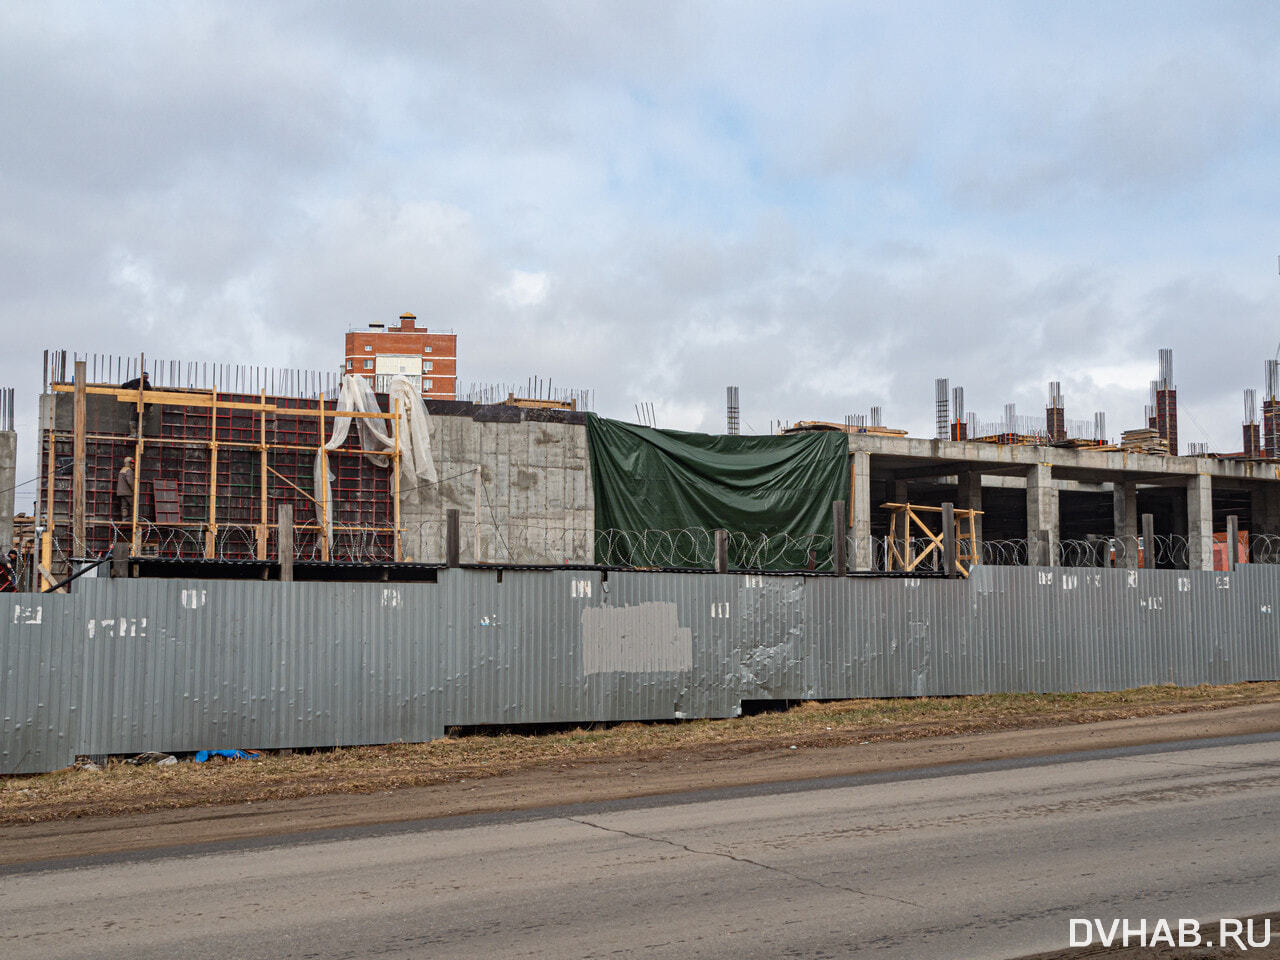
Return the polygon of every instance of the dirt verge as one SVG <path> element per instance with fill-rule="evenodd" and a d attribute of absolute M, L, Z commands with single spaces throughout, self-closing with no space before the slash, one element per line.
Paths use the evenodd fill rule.
<path fill-rule="evenodd" d="M 853 701 L 840 704 L 806 704 L 784 714 L 671 726 L 630 725 L 541 737 L 487 736 L 205 766 L 112 767 L 100 772 L 79 771 L 4 780 L 0 786 L 0 864 L 318 830 L 776 782 L 813 779 L 1202 738 L 1280 731 L 1280 683 L 1212 688 L 1147 688 L 1122 693 L 1013 698 L 960 698 L 942 701 Z"/>

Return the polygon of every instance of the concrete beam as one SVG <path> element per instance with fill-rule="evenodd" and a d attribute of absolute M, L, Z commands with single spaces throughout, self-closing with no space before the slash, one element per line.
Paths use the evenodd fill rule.
<path fill-rule="evenodd" d="M 1089 481 L 1142 479 L 1170 475 L 1189 477 L 1205 473 L 1215 480 L 1253 481 L 1280 484 L 1280 465 L 1259 461 L 1225 460 L 1147 455 L 1120 451 L 1106 452 L 1077 448 L 990 444 L 854 433 L 849 436 L 849 450 L 866 452 L 877 458 L 889 458 L 892 462 L 881 465 L 888 472 L 925 469 L 944 469 L 948 473 L 980 470 L 985 473 L 995 473 L 1011 467 L 1031 468 L 1040 463 L 1050 465 L 1056 477 Z"/>
<path fill-rule="evenodd" d="M 1058 490 L 1053 486 L 1051 464 L 1039 463 L 1027 470 L 1027 531 L 1029 564 L 1035 566 L 1054 566 L 1057 562 L 1057 544 L 1059 535 Z"/>
<path fill-rule="evenodd" d="M 1188 563 L 1189 570 L 1213 570 L 1213 529 L 1212 480 L 1207 474 L 1201 474 L 1191 479 L 1187 484 L 1187 513 Z"/>

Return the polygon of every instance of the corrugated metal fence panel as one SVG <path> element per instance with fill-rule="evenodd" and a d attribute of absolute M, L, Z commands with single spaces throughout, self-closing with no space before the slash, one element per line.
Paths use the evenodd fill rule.
<path fill-rule="evenodd" d="M 978 567 L 967 581 L 579 571 L 442 570 L 437 584 L 345 584 L 151 580 L 82 580 L 71 595 L 0 597 L 0 773 L 56 769 L 80 754 L 243 746 L 269 748 L 427 740 L 456 725 L 731 716 L 744 700 L 946 695 L 986 692 L 1116 689 L 1150 683 L 1226 682 L 1280 678 L 1280 568 L 1258 565 L 1232 573 Z"/>

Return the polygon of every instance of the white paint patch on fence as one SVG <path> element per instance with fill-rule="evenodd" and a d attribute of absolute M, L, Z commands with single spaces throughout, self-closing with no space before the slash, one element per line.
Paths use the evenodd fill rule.
<path fill-rule="evenodd" d="M 583 676 L 609 672 L 678 672 L 691 670 L 693 665 L 692 630 L 678 624 L 678 605 L 673 602 L 645 602 L 634 606 L 585 608 L 581 614 Z"/>

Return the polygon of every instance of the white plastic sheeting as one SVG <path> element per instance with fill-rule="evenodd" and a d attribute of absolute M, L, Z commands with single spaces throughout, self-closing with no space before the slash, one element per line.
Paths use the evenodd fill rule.
<path fill-rule="evenodd" d="M 345 375 L 342 381 L 338 398 L 338 415 L 334 416 L 330 438 L 317 454 L 315 466 L 315 489 L 324 495 L 317 497 L 316 512 L 327 538 L 331 539 L 333 498 L 326 461 L 328 452 L 339 449 L 347 440 L 353 421 L 357 424 L 362 450 L 393 452 L 395 447 L 394 431 L 391 422 L 398 405 L 402 490 L 416 490 L 421 483 L 436 483 L 437 476 L 430 448 L 430 417 L 421 398 L 408 378 L 398 375 L 392 378 L 388 395 L 391 412 L 386 415 L 387 427 L 383 429 L 381 420 L 374 418 L 341 416 L 342 412 L 381 413 L 375 393 L 363 376 Z M 380 467 L 390 466 L 390 457 L 379 453 L 366 453 L 371 462 Z"/>

